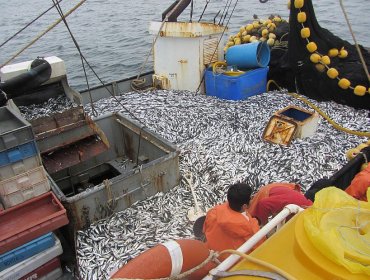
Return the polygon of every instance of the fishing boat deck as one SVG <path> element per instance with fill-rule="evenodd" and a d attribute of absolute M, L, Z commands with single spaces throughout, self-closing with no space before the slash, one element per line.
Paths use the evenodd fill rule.
<path fill-rule="evenodd" d="M 309 109 L 306 105 L 283 92 L 271 92 L 252 97 L 243 101 L 229 101 L 183 91 L 157 91 L 143 93 L 131 92 L 112 98 L 101 99 L 93 104 L 99 115 L 109 111 L 118 111 L 129 117 L 132 113 L 146 127 L 176 145 L 180 150 L 180 173 L 191 171 L 195 179 L 194 184 L 196 195 L 201 207 L 205 210 L 225 200 L 226 186 L 240 180 L 253 186 L 255 191 L 261 186 L 268 183 L 285 181 L 300 183 L 305 190 L 318 179 L 330 176 L 347 163 L 344 152 L 366 140 L 365 138 L 344 133 L 335 129 L 320 117 L 318 131 L 311 137 L 293 140 L 290 146 L 281 146 L 263 142 L 262 133 L 269 119 L 273 113 L 289 105 L 294 105 Z M 78 242 L 77 253 L 81 276 L 87 280 L 93 275 L 103 278 L 108 277 L 108 272 L 122 265 L 148 248 L 172 239 L 193 237 L 192 225 L 187 218 L 187 210 L 194 205 L 188 185 L 181 183 L 167 193 L 159 193 L 135 204 L 129 208 L 113 215 L 108 219 L 93 225 L 86 230 L 78 232 Z M 358 110 L 332 102 L 320 102 L 309 100 L 322 109 L 335 121 L 354 130 L 370 130 L 370 124 L 367 110 Z M 91 114 L 91 107 L 86 103 L 85 110 Z"/>

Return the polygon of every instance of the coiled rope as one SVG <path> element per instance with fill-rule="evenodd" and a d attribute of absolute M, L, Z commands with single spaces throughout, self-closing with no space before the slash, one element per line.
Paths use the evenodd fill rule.
<path fill-rule="evenodd" d="M 287 93 L 287 94 L 295 98 L 300 100 L 309 106 L 322 116 L 325 119 L 336 129 L 345 132 L 349 134 L 366 137 L 370 138 L 370 132 L 362 131 L 357 131 L 346 128 L 340 125 L 333 120 L 325 113 L 318 107 L 308 100 L 302 96 L 296 93 L 288 92 Z M 269 91 L 270 84 L 274 84 L 281 92 L 282 88 L 277 84 L 277 82 L 273 80 L 269 80 L 267 83 L 267 91 Z"/>

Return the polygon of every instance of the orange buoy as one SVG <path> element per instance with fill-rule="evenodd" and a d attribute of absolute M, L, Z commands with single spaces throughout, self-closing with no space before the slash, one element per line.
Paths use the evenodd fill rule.
<path fill-rule="evenodd" d="M 121 278 L 132 279 L 145 279 L 162 278 L 179 275 L 180 274 L 190 270 L 204 262 L 210 255 L 210 251 L 204 243 L 198 240 L 186 239 L 171 241 L 156 246 L 146 251 L 129 262 L 112 275 L 111 279 Z M 207 275 L 208 271 L 217 266 L 211 259 L 207 264 L 190 274 L 186 279 L 201 279 Z"/>

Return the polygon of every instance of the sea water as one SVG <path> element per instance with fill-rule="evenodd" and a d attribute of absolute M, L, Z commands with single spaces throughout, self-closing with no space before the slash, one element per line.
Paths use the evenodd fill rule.
<path fill-rule="evenodd" d="M 88 0 L 67 18 L 68 25 L 82 53 L 98 75 L 104 82 L 108 82 L 133 76 L 139 73 L 144 62 L 149 53 L 154 36 L 148 33 L 149 21 L 161 21 L 163 11 L 172 4 L 174 0 Z M 76 89 L 80 90 L 87 87 L 79 53 L 65 25 L 62 22 L 14 59 L 13 63 L 47 56 L 56 55 L 65 61 L 70 85 Z M 238 31 L 240 27 L 252 21 L 254 14 L 264 20 L 271 14 L 279 14 L 285 19 L 289 19 L 289 11 L 287 7 L 287 0 L 269 0 L 264 5 L 257 0 L 209 0 L 201 21 L 214 21 L 219 22 L 220 16 L 216 17 L 218 12 L 223 12 L 227 3 L 231 3 L 227 15 L 224 20 L 224 24 L 228 23 L 229 30 L 226 36 L 234 34 Z M 0 44 L 35 18 L 52 5 L 54 1 L 36 0 L 29 1 L 19 0 L 0 0 L 1 13 L 0 20 Z M 5 62 L 55 22 L 60 16 L 54 8 L 10 41 L 0 48 L 0 65 Z M 349 41 L 353 42 L 338 0 L 313 0 L 316 15 L 320 24 L 338 36 Z M 370 47 L 370 39 L 368 35 L 370 24 L 368 17 L 370 10 L 370 0 L 343 0 L 350 21 L 357 41 L 364 46 Z M 208 0 L 195 0 L 192 17 L 192 21 L 198 21 Z M 77 4 L 79 0 L 63 0 L 60 4 L 62 11 L 66 13 Z M 101 84 L 89 68 L 85 64 L 90 87 Z M 190 21 L 190 5 L 178 19 L 182 21 Z M 144 72 L 153 69 L 152 55 L 143 69 Z M 229 18 L 236 2 L 237 4 L 231 18 Z"/>

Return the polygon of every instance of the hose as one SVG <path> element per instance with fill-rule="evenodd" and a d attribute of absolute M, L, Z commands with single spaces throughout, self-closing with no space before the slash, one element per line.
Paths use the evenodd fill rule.
<path fill-rule="evenodd" d="M 223 251 L 218 255 L 220 255 L 226 253 L 234 254 L 238 255 L 243 258 L 253 263 L 264 267 L 269 269 L 283 277 L 289 280 L 296 280 L 296 278 L 292 276 L 288 273 L 277 267 L 271 264 L 243 253 L 236 250 L 228 249 Z"/>
<path fill-rule="evenodd" d="M 295 98 L 300 100 L 309 106 L 322 116 L 325 119 L 336 129 L 345 132 L 349 134 L 370 138 L 370 132 L 362 131 L 357 131 L 346 128 L 340 125 L 333 120 L 325 113 L 319 108 L 308 100 L 302 96 L 296 93 L 291 92 L 287 92 L 289 95 Z M 273 84 L 278 87 L 279 91 L 283 89 L 273 80 L 269 80 L 266 87 L 268 92 L 270 84 Z"/>

